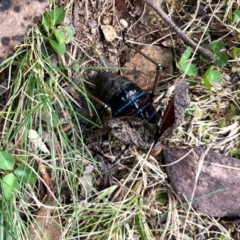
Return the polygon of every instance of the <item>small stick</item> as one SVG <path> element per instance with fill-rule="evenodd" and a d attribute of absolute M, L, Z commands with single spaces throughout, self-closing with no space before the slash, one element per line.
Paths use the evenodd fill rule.
<path fill-rule="evenodd" d="M 122 156 L 117 157 L 112 164 L 111 170 L 112 169 L 116 167 L 116 166 L 120 164 L 125 156 L 132 148 L 132 146 L 128 145 L 127 145 L 122 154 L 120 155 Z"/>
<path fill-rule="evenodd" d="M 79 14 L 78 16 L 79 12 L 79 7 L 78 3 L 79 5 L 78 1 L 76 2 L 74 2 L 73 8 L 74 6 L 73 13 L 73 26 L 76 28 L 78 24 L 79 18 Z"/>
<path fill-rule="evenodd" d="M 198 53 L 203 55 L 209 59 L 212 60 L 214 60 L 214 56 L 212 52 L 209 50 L 200 46 L 186 35 L 185 34 L 180 28 L 176 26 L 176 25 L 160 7 L 156 2 L 157 1 L 149 0 L 142 0 L 145 2 L 154 9 L 163 20 L 168 24 L 170 28 L 178 34 L 180 38 L 190 46 L 195 49 L 196 49 Z"/>

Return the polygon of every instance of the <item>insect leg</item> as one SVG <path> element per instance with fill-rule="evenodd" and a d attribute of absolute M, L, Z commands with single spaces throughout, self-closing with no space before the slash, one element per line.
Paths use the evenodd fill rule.
<path fill-rule="evenodd" d="M 156 69 L 156 74 L 153 89 L 152 87 L 152 91 L 150 97 L 153 99 L 155 96 L 158 82 L 160 81 L 160 73 L 162 72 L 162 68 L 161 64 L 157 64 Z"/>
<path fill-rule="evenodd" d="M 102 106 L 108 114 L 109 115 L 105 118 L 107 119 L 111 119 L 112 117 L 112 111 L 110 106 L 106 104 L 102 101 L 90 93 L 88 91 L 88 96 L 93 100 L 100 104 L 101 106 L 102 104 Z"/>

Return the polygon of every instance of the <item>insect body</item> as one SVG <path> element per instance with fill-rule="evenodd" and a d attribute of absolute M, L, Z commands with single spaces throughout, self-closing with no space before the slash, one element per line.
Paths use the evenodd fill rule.
<path fill-rule="evenodd" d="M 155 156 L 159 154 L 161 150 L 161 143 L 163 137 L 171 135 L 173 129 L 183 121 L 186 107 L 189 103 L 187 85 L 185 79 L 177 79 L 175 86 L 175 93 L 168 105 L 164 113 L 161 123 L 159 127 L 155 124 L 157 120 L 156 112 L 147 93 L 142 90 L 135 84 L 126 78 L 108 73 L 103 73 L 98 75 L 96 84 L 98 91 L 98 96 L 103 102 L 108 104 L 112 108 L 114 116 L 119 118 L 112 119 L 106 122 L 105 125 L 112 134 L 114 136 L 123 142 L 130 145 L 134 145 L 143 150 L 148 150 L 154 142 L 151 155 Z"/>
<path fill-rule="evenodd" d="M 121 76 L 105 72 L 101 72 L 95 79 L 96 89 L 96 95 L 99 99 L 110 107 L 112 111 L 113 117 L 118 117 L 129 116 L 141 118 L 143 120 L 150 123 L 157 123 L 157 117 L 156 112 L 152 104 L 152 102 L 148 93 L 144 91 L 137 85 L 133 82 L 126 78 Z"/>
<path fill-rule="evenodd" d="M 143 150 L 147 151 L 156 140 L 159 134 L 157 124 L 158 118 L 154 107 L 153 107 L 151 99 L 148 93 L 142 90 L 138 85 L 126 78 L 121 76 L 105 72 L 98 74 L 95 80 L 96 92 L 96 96 L 104 103 L 110 106 L 114 118 L 105 123 L 105 127 L 116 137 L 126 144 L 136 146 Z M 158 154 L 161 149 L 160 143 L 154 145 L 152 152 L 156 153 Z"/>

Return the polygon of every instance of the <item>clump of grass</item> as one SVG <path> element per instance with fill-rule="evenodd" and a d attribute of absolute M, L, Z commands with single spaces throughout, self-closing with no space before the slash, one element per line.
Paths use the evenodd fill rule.
<path fill-rule="evenodd" d="M 95 110 L 85 91 L 66 75 L 64 67 L 60 67 L 50 59 L 54 54 L 49 54 L 48 48 L 40 31 L 38 26 L 35 26 L 23 43 L 13 55 L 1 63 L 0 68 L 0 72 L 5 73 L 9 76 L 8 86 L 6 90 L 9 96 L 4 107 L 1 111 L 1 148 L 14 155 L 14 158 L 25 162 L 33 168 L 38 175 L 38 181 L 40 185 L 45 185 L 40 174 L 39 169 L 34 167 L 43 164 L 51 174 L 51 178 L 54 184 L 55 194 L 55 207 L 63 207 L 61 195 L 62 189 L 62 181 L 66 179 L 74 197 L 78 191 L 79 174 L 83 176 L 83 168 L 79 167 L 79 162 L 87 162 L 95 164 L 90 152 L 83 141 L 82 130 L 82 122 L 92 122 L 77 111 L 73 106 L 78 104 L 65 89 L 67 85 L 72 87 L 83 99 L 85 98 L 94 113 Z M 3 239 L 13 239 L 17 236 L 22 239 L 25 239 L 28 232 L 27 225 L 23 220 L 24 218 L 28 222 L 34 219 L 34 211 L 30 210 L 31 206 L 36 209 L 37 202 L 31 199 L 43 199 L 36 184 L 27 185 L 21 182 L 16 197 L 9 202 L 3 195 L 1 199 L 1 233 L 3 233 Z M 34 146 L 29 137 L 30 130 L 36 131 L 48 149 L 48 154 L 39 147 Z M 73 197 L 73 201 L 76 207 L 78 200 Z M 66 125 L 70 130 L 65 130 Z"/>

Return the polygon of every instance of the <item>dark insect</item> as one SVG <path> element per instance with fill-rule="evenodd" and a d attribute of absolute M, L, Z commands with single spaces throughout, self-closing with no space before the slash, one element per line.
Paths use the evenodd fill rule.
<path fill-rule="evenodd" d="M 133 117 L 122 117 L 110 120 L 105 123 L 105 127 L 106 126 L 113 136 L 117 138 L 126 144 L 131 144 L 136 146 L 144 150 L 148 150 L 154 142 L 155 143 L 150 154 L 154 156 L 158 155 L 161 149 L 161 142 L 163 138 L 171 135 L 173 128 L 181 124 L 184 118 L 186 108 L 189 102 L 188 95 L 187 85 L 184 79 L 179 79 L 175 85 L 175 93 L 168 105 L 164 113 L 163 117 L 161 121 L 160 127 L 147 122 L 143 122 L 141 119 Z"/>
<path fill-rule="evenodd" d="M 126 78 L 112 73 L 103 72 L 98 75 L 95 80 L 96 92 L 98 99 L 111 108 L 113 118 L 106 122 L 105 125 L 112 135 L 128 145 L 134 145 L 143 150 L 148 150 L 154 142 L 155 143 L 150 154 L 154 156 L 158 155 L 161 150 L 161 141 L 160 137 L 164 134 L 164 136 L 172 132 L 173 127 L 180 124 L 184 116 L 185 108 L 188 103 L 188 99 L 186 82 L 181 78 L 176 84 L 176 96 L 173 96 L 166 109 L 159 128 L 156 124 L 158 119 L 149 94 L 143 90 L 133 82 Z"/>
<path fill-rule="evenodd" d="M 96 90 L 96 95 L 102 102 L 106 104 L 111 108 L 112 114 L 114 118 L 119 117 L 128 116 L 141 118 L 143 120 L 150 123 L 157 123 L 157 117 L 156 112 L 152 104 L 152 101 L 148 93 L 144 91 L 137 85 L 135 83 L 124 77 L 110 73 L 102 72 L 97 76 L 95 80 Z"/>
<path fill-rule="evenodd" d="M 108 121 L 105 125 L 111 133 L 127 145 L 134 145 L 143 150 L 148 150 L 152 143 L 156 142 L 159 134 L 157 130 L 157 126 L 158 118 L 155 109 L 152 104 L 152 100 L 149 94 L 143 90 L 136 84 L 125 77 L 110 73 L 102 72 L 95 79 L 96 93 L 96 97 L 105 104 L 107 104 L 111 109 L 113 119 Z M 153 152 L 158 154 L 161 150 L 161 144 L 154 144 Z M 113 133 L 117 131 L 118 135 Z M 125 121 L 120 123 L 119 121 Z"/>

